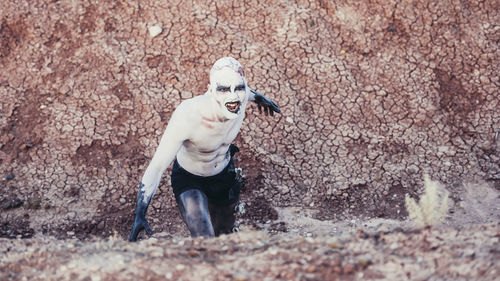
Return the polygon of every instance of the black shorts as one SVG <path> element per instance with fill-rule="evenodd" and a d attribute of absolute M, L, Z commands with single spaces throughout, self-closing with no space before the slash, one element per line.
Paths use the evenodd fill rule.
<path fill-rule="evenodd" d="M 239 198 L 241 187 L 241 182 L 237 180 L 233 160 L 232 157 L 227 166 L 217 175 L 205 177 L 192 174 L 182 168 L 176 160 L 173 165 L 171 177 L 171 183 L 175 197 L 178 199 L 180 195 L 187 190 L 196 189 L 202 191 L 207 197 L 209 201 L 217 205 L 227 205 L 235 203 L 239 200 Z"/>

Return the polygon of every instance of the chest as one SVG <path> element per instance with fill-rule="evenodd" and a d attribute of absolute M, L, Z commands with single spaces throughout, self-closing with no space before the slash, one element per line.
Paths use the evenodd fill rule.
<path fill-rule="evenodd" d="M 196 147 L 197 150 L 203 152 L 209 152 L 217 150 L 221 147 L 229 146 L 236 137 L 241 129 L 243 118 L 232 121 L 226 123 L 222 123 L 205 119 L 201 123 L 198 127 L 193 133 L 189 140 L 190 146 Z"/>

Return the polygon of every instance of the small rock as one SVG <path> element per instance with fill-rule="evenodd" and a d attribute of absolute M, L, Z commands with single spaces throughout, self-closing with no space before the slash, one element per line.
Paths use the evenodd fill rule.
<path fill-rule="evenodd" d="M 328 245 L 330 248 L 335 249 L 342 249 L 343 247 L 343 245 L 337 242 L 329 242 Z"/>
<path fill-rule="evenodd" d="M 155 249 L 151 251 L 150 252 L 150 256 L 153 257 L 163 257 L 164 255 L 164 254 L 162 249 Z"/>
<path fill-rule="evenodd" d="M 372 263 L 371 259 L 364 257 L 359 257 L 357 260 L 358 264 L 362 267 L 365 268 L 370 265 L 372 264 Z"/>
<path fill-rule="evenodd" d="M 191 248 L 188 252 L 188 255 L 192 257 L 196 257 L 200 255 L 199 254 L 196 250 L 192 249 Z"/>
<path fill-rule="evenodd" d="M 59 90 L 59 93 L 63 95 L 67 94 L 71 89 L 70 88 L 68 85 L 66 85 L 62 86 Z"/>
<path fill-rule="evenodd" d="M 17 208 L 21 206 L 23 203 L 23 202 L 20 198 L 17 198 L 9 200 L 4 204 L 2 205 L 2 209 L 6 210 L 11 209 Z"/>
<path fill-rule="evenodd" d="M 105 222 L 103 221 L 99 222 L 99 224 L 97 225 L 97 229 L 99 230 L 103 230 L 105 226 Z"/>
<path fill-rule="evenodd" d="M 284 186 L 278 186 L 278 188 L 282 194 L 287 194 L 289 193 L 289 189 L 288 187 L 283 185 Z"/>
<path fill-rule="evenodd" d="M 313 265 L 311 265 L 309 266 L 304 270 L 308 273 L 312 273 L 316 271 L 316 267 Z"/>
<path fill-rule="evenodd" d="M 181 93 L 181 99 L 188 99 L 193 97 L 193 94 L 189 92 L 183 91 Z"/>
<path fill-rule="evenodd" d="M 234 280 L 239 281 L 243 281 L 250 280 L 249 277 L 249 275 L 245 273 L 238 273 L 234 275 L 233 276 Z"/>
<path fill-rule="evenodd" d="M 6 177 L 7 180 L 11 180 L 15 178 L 15 175 L 13 174 L 8 174 Z"/>
<path fill-rule="evenodd" d="M 343 273 L 346 274 L 350 274 L 355 272 L 356 268 L 355 264 L 349 263 L 343 266 Z"/>
<path fill-rule="evenodd" d="M 163 30 L 161 26 L 156 25 L 154 26 L 149 27 L 149 31 L 150 37 L 154 38 L 155 37 L 160 34 Z"/>

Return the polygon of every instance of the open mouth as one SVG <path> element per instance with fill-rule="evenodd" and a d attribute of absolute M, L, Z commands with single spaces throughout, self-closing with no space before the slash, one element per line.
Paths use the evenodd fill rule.
<path fill-rule="evenodd" d="M 237 113 L 239 110 L 240 106 L 240 102 L 229 102 L 225 104 L 225 105 L 228 110 L 229 111 L 233 113 Z"/>

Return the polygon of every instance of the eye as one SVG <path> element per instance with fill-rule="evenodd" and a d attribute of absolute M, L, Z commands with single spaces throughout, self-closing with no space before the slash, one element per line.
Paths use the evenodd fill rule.
<path fill-rule="evenodd" d="M 222 86 L 218 86 L 217 89 L 217 91 L 222 92 L 228 92 L 230 91 L 230 87 Z"/>
<path fill-rule="evenodd" d="M 235 91 L 244 91 L 245 89 L 245 85 L 239 85 L 235 87 Z"/>

